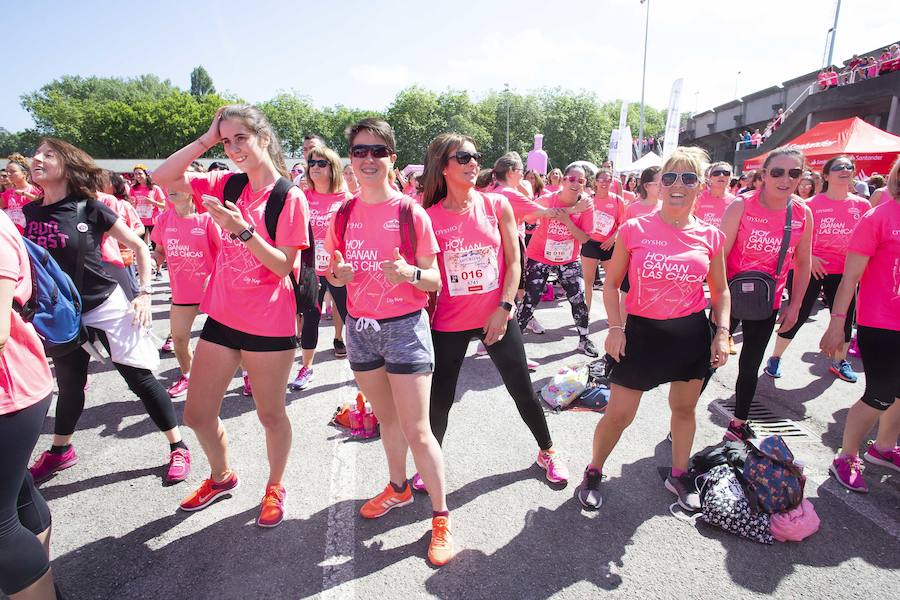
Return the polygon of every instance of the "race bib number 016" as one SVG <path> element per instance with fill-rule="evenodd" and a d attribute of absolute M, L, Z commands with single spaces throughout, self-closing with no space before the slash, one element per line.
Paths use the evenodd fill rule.
<path fill-rule="evenodd" d="M 544 255 L 547 260 L 557 263 L 564 263 L 570 261 L 574 250 L 574 239 L 564 240 L 555 240 L 547 239 L 545 246 Z"/>
<path fill-rule="evenodd" d="M 326 271 L 330 262 L 330 258 L 329 254 L 325 249 L 324 240 L 315 240 L 315 267 L 317 271 Z"/>
<path fill-rule="evenodd" d="M 499 272 L 496 252 L 487 246 L 463 251 L 447 251 L 443 253 L 444 264 L 448 282 L 448 291 L 451 297 L 486 293 L 499 288 Z"/>

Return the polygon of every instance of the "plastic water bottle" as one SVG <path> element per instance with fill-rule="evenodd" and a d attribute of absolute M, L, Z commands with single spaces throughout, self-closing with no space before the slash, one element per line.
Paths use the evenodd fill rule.
<path fill-rule="evenodd" d="M 364 432 L 364 437 L 369 438 L 374 437 L 377 433 L 377 420 L 374 414 L 373 408 L 366 402 L 365 411 L 363 418 Z"/>
<path fill-rule="evenodd" d="M 356 406 L 350 412 L 350 434 L 353 436 L 360 436 L 364 434 L 364 417 L 366 404 L 364 395 L 360 391 L 356 398 Z"/>

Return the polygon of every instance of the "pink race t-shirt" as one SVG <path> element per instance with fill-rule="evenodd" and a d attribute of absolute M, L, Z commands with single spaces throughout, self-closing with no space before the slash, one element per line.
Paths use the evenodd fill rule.
<path fill-rule="evenodd" d="M 504 209 L 510 205 L 504 196 L 497 194 L 480 194 L 478 198 L 463 213 L 444 209 L 443 203 L 435 204 L 427 210 L 440 250 L 438 260 L 442 281 L 442 288 L 437 298 L 436 308 L 432 320 L 432 328 L 438 331 L 462 331 L 482 328 L 496 309 L 501 299 L 506 268 L 499 225 Z"/>
<path fill-rule="evenodd" d="M 713 195 L 711 191 L 707 189 L 702 192 L 695 202 L 693 210 L 694 216 L 717 228 L 721 228 L 722 218 L 727 207 L 736 197 L 726 191 L 724 197 L 717 197 Z"/>
<path fill-rule="evenodd" d="M 535 261 L 549 265 L 558 265 L 570 263 L 578 259 L 582 244 L 572 234 L 566 224 L 556 219 L 543 217 L 539 222 L 526 249 L 526 257 Z M 594 225 L 594 213 L 590 209 L 570 215 L 572 222 L 585 233 L 591 232 Z M 567 207 L 559 201 L 559 194 L 555 194 L 541 201 L 548 208 Z"/>
<path fill-rule="evenodd" d="M 131 194 L 135 201 L 135 207 L 142 222 L 145 226 L 154 224 L 154 220 L 160 211 L 157 207 L 147 200 L 148 196 L 158 201 L 166 201 L 166 195 L 159 186 L 154 185 L 152 190 L 144 185 L 131 187 Z"/>
<path fill-rule="evenodd" d="M 380 204 L 368 204 L 357 198 L 347 220 L 347 227 L 341 244 L 335 234 L 333 219 L 326 238 L 325 248 L 331 255 L 335 249 L 341 250 L 345 260 L 354 267 L 354 279 L 347 284 L 347 312 L 355 318 L 385 319 L 409 314 L 424 308 L 428 301 L 428 294 L 408 283 L 391 284 L 385 277 L 380 262 L 393 259 L 393 248 L 400 248 L 399 211 L 402 196 L 398 195 Z M 440 250 L 432 229 L 430 217 L 420 205 L 413 206 L 413 218 L 418 258 L 436 255 Z"/>
<path fill-rule="evenodd" d="M 33 405 L 42 400 L 53 390 L 53 378 L 40 340 L 32 324 L 25 322 L 15 310 L 11 310 L 10 323 L 10 333 L 0 358 L 0 416 L 13 413 Z M 0 278 L 12 280 L 15 284 L 13 298 L 23 305 L 29 300 L 32 290 L 30 262 L 22 239 L 11 219 L 5 213 L 0 215 Z"/>
<path fill-rule="evenodd" d="M 119 267 L 125 267 L 119 245 L 116 239 L 105 233 L 101 243 L 101 261 Z M 114 196 L 103 192 L 96 192 L 97 199 L 120 216 L 120 220 L 125 221 L 120 207 L 120 200 Z"/>
<path fill-rule="evenodd" d="M 157 216 L 156 225 L 151 234 L 151 238 L 165 254 L 174 304 L 193 305 L 201 302 L 208 278 L 212 270 L 221 236 L 221 231 L 208 213 L 195 213 L 184 217 L 180 217 L 173 206 Z"/>
<path fill-rule="evenodd" d="M 711 260 L 723 250 L 725 235 L 717 228 L 697 218 L 682 230 L 665 223 L 657 212 L 648 215 L 627 221 L 618 232 L 617 245 L 624 244 L 630 254 L 628 272 L 630 289 L 626 297 L 626 311 L 630 314 L 658 320 L 679 318 L 704 310 L 707 305 L 704 289 L 704 282 L 709 272 Z"/>
<path fill-rule="evenodd" d="M 880 204 L 864 214 L 851 236 L 848 245 L 848 251 L 868 256 L 869 260 L 860 282 L 857 303 L 857 321 L 859 325 L 896 331 L 900 331 L 900 201 L 892 199 L 887 194 Z"/>
<path fill-rule="evenodd" d="M 325 240 L 328 228 L 336 212 L 340 206 L 349 196 L 344 192 L 329 194 L 320 193 L 310 188 L 305 194 L 309 205 L 310 217 L 314 239 L 316 274 L 320 276 L 326 275 L 330 261 L 330 254 L 325 251 Z"/>
<path fill-rule="evenodd" d="M 590 213 L 592 217 L 592 227 L 588 232 L 592 240 L 599 242 L 603 242 L 615 235 L 619 227 L 625 220 L 626 205 L 623 198 L 610 192 L 606 199 L 593 198 Z"/>
<path fill-rule="evenodd" d="M 284 337 L 296 335 L 296 303 L 293 287 L 288 277 L 279 277 L 259 261 L 239 239 L 232 239 L 227 231 L 220 234 L 219 249 L 206 291 L 201 302 L 201 310 L 220 323 L 243 332 L 259 336 Z M 288 193 L 276 227 L 276 240 L 272 241 L 266 228 L 264 214 L 266 204 L 275 182 L 258 190 L 252 190 L 248 183 L 235 203 L 244 218 L 266 242 L 273 246 L 290 247 L 300 250 L 309 247 L 308 230 L 309 210 L 304 194 L 299 188 L 291 187 Z M 192 176 L 190 183 L 198 211 L 205 212 L 205 208 L 198 200 L 205 194 L 222 199 L 226 182 L 234 173 L 226 170 Z M 300 252 L 296 254 L 295 267 L 300 265 Z"/>
<path fill-rule="evenodd" d="M 642 199 L 640 199 L 626 206 L 625 217 L 626 220 L 647 215 L 657 211 L 660 205 L 660 201 L 657 201 L 656 205 L 650 205 L 648 206 L 643 204 Z"/>
<path fill-rule="evenodd" d="M 512 208 L 517 225 L 521 226 L 524 221 L 525 216 L 541 211 L 545 208 L 542 205 L 528 197 L 518 190 L 510 187 L 499 187 L 491 191 L 500 194 L 506 197 L 509 203 Z"/>
<path fill-rule="evenodd" d="M 32 200 L 14 189 L 7 189 L 2 192 L 2 199 L 5 207 L 4 210 L 13 222 L 20 233 L 24 233 L 25 221 L 25 217 L 22 208 Z M 31 194 L 38 194 L 42 190 L 31 184 L 27 184 L 26 191 Z"/>
<path fill-rule="evenodd" d="M 753 270 L 765 272 L 774 277 L 784 232 L 786 210 L 765 208 L 759 201 L 759 191 L 743 199 L 744 209 L 734 243 L 727 257 L 726 264 L 727 277 L 731 278 L 741 272 Z M 807 226 L 805 208 L 804 204 L 791 198 L 791 221 L 792 229 L 785 259 L 776 284 L 774 309 L 779 308 L 788 273 L 793 267 L 796 248 Z"/>
<path fill-rule="evenodd" d="M 871 207 L 870 203 L 862 197 L 851 194 L 844 200 L 832 200 L 823 192 L 806 201 L 813 215 L 812 243 L 812 254 L 826 262 L 824 266 L 827 274 L 843 274 L 845 259 L 850 237 L 861 218 Z"/>

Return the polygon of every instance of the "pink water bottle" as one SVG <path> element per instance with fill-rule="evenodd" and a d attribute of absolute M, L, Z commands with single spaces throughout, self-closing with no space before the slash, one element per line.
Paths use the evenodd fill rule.
<path fill-rule="evenodd" d="M 355 408 L 351 409 L 349 418 L 350 422 L 350 434 L 353 436 L 360 436 L 364 434 L 365 397 L 360 391 L 356 398 L 356 404 Z"/>
<path fill-rule="evenodd" d="M 378 424 L 377 419 L 371 406 L 366 402 L 364 417 L 363 415 L 364 437 L 369 438 L 376 436 L 378 433 Z"/>

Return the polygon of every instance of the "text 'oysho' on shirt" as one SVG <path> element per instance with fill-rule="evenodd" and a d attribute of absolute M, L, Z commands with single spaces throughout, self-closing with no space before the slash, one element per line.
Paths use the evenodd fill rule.
<path fill-rule="evenodd" d="M 627 221 L 620 229 L 616 244 L 623 244 L 630 254 L 628 273 L 630 289 L 626 297 L 626 309 L 628 313 L 652 319 L 671 319 L 687 316 L 705 309 L 707 304 L 704 292 L 704 282 L 708 275 L 712 259 L 722 251 L 725 236 L 719 229 L 703 221 L 696 219 L 682 230 L 667 224 L 658 213 L 648 215 Z"/>
<path fill-rule="evenodd" d="M 393 249 L 401 247 L 399 212 L 402 196 L 398 195 L 382 203 L 369 204 L 357 198 L 347 220 L 347 227 L 340 245 L 335 234 L 333 221 L 326 237 L 326 251 L 331 255 L 335 249 L 341 250 L 345 260 L 354 267 L 354 279 L 346 285 L 348 313 L 355 318 L 383 319 L 409 314 L 426 307 L 429 295 L 409 283 L 392 284 L 385 278 L 381 265 L 383 261 L 394 260 Z M 434 235 L 430 217 L 420 205 L 414 204 L 412 213 L 417 246 L 417 259 L 437 255 L 440 249 Z"/>
<path fill-rule="evenodd" d="M 232 237 L 228 231 L 222 231 L 214 268 L 201 304 L 201 310 L 217 321 L 236 330 L 258 336 L 283 337 L 296 335 L 296 302 L 292 285 L 288 277 L 279 277 L 254 256 L 245 243 Z M 266 227 L 264 215 L 266 203 L 274 186 L 274 182 L 258 190 L 252 190 L 248 183 L 235 203 L 244 218 L 269 245 L 301 249 L 308 248 L 308 208 L 304 194 L 299 188 L 290 187 L 276 227 L 276 241 L 270 238 Z M 235 173 L 223 171 L 216 171 L 191 178 L 190 183 L 198 211 L 206 212 L 199 200 L 205 193 L 222 200 L 226 182 Z M 294 264 L 299 265 L 300 255 L 299 250 Z"/>
<path fill-rule="evenodd" d="M 221 240 L 221 231 L 208 213 L 195 213 L 182 217 L 178 215 L 177 210 L 173 207 L 162 212 L 157 218 L 155 227 L 150 237 L 165 254 L 174 304 L 197 304 L 201 302 L 208 278 L 212 270 L 218 246 Z"/>
<path fill-rule="evenodd" d="M 438 260 L 442 281 L 442 288 L 438 296 L 435 310 L 432 320 L 432 328 L 438 331 L 462 331 L 484 327 L 498 306 L 501 299 L 506 268 L 499 225 L 503 212 L 509 204 L 504 196 L 497 194 L 480 194 L 464 212 L 447 210 L 441 202 L 432 206 L 427 210 L 440 250 Z"/>
<path fill-rule="evenodd" d="M 868 256 L 869 260 L 860 282 L 857 303 L 857 323 L 864 326 L 900 331 L 900 202 L 885 194 L 881 203 L 864 214 L 851 236 L 847 251 Z"/>

